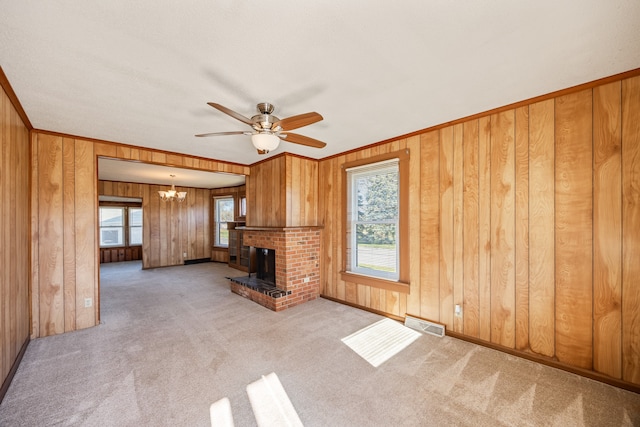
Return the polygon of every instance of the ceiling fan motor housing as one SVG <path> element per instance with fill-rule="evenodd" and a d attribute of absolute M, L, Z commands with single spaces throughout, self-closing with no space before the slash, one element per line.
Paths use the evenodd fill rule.
<path fill-rule="evenodd" d="M 273 127 L 274 123 L 279 121 L 279 118 L 270 114 L 260 114 L 252 117 L 251 119 L 252 123 L 252 127 L 258 132 L 268 130 L 274 131 L 279 130 Z M 281 128 L 278 125 L 277 128 Z"/>

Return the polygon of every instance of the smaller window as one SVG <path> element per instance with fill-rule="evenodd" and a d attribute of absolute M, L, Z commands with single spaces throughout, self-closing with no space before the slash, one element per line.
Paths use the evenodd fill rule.
<path fill-rule="evenodd" d="M 227 247 L 229 243 L 229 232 L 227 226 L 227 222 L 234 221 L 234 201 L 233 197 L 220 197 L 214 199 L 215 213 L 214 211 L 215 225 L 214 224 L 215 232 L 215 245 L 220 246 Z"/>
<path fill-rule="evenodd" d="M 242 196 L 239 201 L 239 217 L 245 217 L 246 215 L 246 196 Z"/>
<path fill-rule="evenodd" d="M 100 207 L 100 247 L 124 246 L 124 207 Z"/>
<path fill-rule="evenodd" d="M 129 246 L 138 245 L 142 245 L 142 208 L 134 208 L 132 207 L 128 209 L 129 211 Z"/>

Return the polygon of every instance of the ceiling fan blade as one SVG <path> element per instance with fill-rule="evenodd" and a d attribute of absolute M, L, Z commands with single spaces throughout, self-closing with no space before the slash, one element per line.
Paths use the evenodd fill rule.
<path fill-rule="evenodd" d="M 243 131 L 232 131 L 228 132 L 217 132 L 213 133 L 197 134 L 194 136 L 199 137 L 220 136 L 227 135 L 234 135 L 251 134 L 251 132 Z"/>
<path fill-rule="evenodd" d="M 323 118 L 319 113 L 315 112 L 311 112 L 309 113 L 301 114 L 276 121 L 273 126 L 280 126 L 284 131 L 288 131 L 312 124 L 317 122 L 323 120 Z"/>
<path fill-rule="evenodd" d="M 298 134 L 292 133 L 288 133 L 284 135 L 280 135 L 280 138 L 285 141 L 308 146 L 316 148 L 322 148 L 326 146 L 326 143 L 309 137 Z"/>
<path fill-rule="evenodd" d="M 216 103 L 210 102 L 206 103 L 214 108 L 215 108 L 224 113 L 242 122 L 251 126 L 252 125 L 252 121 L 248 118 L 228 108 Z"/>

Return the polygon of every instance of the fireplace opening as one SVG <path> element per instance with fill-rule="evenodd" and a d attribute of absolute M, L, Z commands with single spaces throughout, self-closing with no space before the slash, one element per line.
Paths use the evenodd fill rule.
<path fill-rule="evenodd" d="M 276 285 L 275 250 L 271 249 L 263 248 L 256 248 L 256 278 L 262 280 L 275 286 Z"/>

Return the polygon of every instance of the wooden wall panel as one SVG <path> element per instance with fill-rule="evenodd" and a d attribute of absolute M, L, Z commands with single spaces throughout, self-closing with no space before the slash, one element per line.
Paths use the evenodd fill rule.
<path fill-rule="evenodd" d="M 20 351 L 29 338 L 29 282 L 31 273 L 29 262 L 29 237 L 30 233 L 29 212 L 30 165 L 29 160 L 30 143 L 28 131 L 4 90 L 0 90 L 0 210 L 3 219 L 0 225 L 0 262 L 3 267 L 0 272 L 0 384 L 5 381 L 16 361 Z"/>
<path fill-rule="evenodd" d="M 478 263 L 479 279 L 479 297 L 479 337 L 486 341 L 491 341 L 491 252 L 492 242 L 491 219 L 491 116 L 479 118 L 478 157 L 479 180 L 478 184 L 479 198 L 479 209 L 478 216 L 479 228 L 478 232 L 479 240 L 479 259 Z"/>
<path fill-rule="evenodd" d="M 515 347 L 515 230 L 514 226 L 515 210 L 514 170 L 515 142 L 515 113 L 512 109 L 504 112 L 492 115 L 491 123 L 491 229 L 493 238 L 491 248 L 491 341 L 498 344 L 511 348 Z"/>
<path fill-rule="evenodd" d="M 461 123 L 453 126 L 453 228 L 453 302 L 454 306 L 458 305 L 462 311 L 464 303 L 464 287 L 463 232 L 464 217 L 463 208 L 463 191 L 464 181 L 463 162 L 464 158 L 463 143 L 463 133 L 464 125 Z M 453 319 L 454 331 L 463 333 L 463 315 L 455 315 Z"/>
<path fill-rule="evenodd" d="M 421 215 L 421 205 L 420 200 L 421 194 L 420 137 L 416 136 L 411 138 L 407 142 L 407 147 L 411 153 L 409 164 L 409 198 L 410 202 L 409 211 L 409 229 L 412 236 L 409 249 L 410 264 L 410 290 L 409 294 L 406 298 L 406 313 L 411 313 L 420 316 L 420 302 L 421 298 L 420 291 L 421 265 L 420 252 L 422 230 L 420 217 Z M 358 287 L 363 293 L 366 299 L 366 287 L 361 285 Z"/>
<path fill-rule="evenodd" d="M 447 127 L 440 130 L 440 186 L 439 190 L 440 198 L 440 274 L 439 278 L 440 288 L 439 292 L 440 304 L 440 322 L 446 325 L 447 329 L 453 329 L 453 310 L 454 250 L 454 224 L 453 169 L 454 162 L 453 127 Z"/>
<path fill-rule="evenodd" d="M 49 135 L 40 135 L 38 139 L 39 193 L 39 228 L 38 239 L 40 243 L 38 253 L 40 278 L 39 289 L 40 294 L 39 317 L 39 325 L 44 336 L 64 333 L 64 294 L 63 285 L 64 281 L 63 246 L 64 236 L 63 205 L 62 137 Z"/>
<path fill-rule="evenodd" d="M 306 226 L 318 226 L 318 161 L 285 154 L 251 167 L 251 183 L 248 187 L 247 193 L 252 195 L 247 220 L 247 226 L 285 227 Z"/>
<path fill-rule="evenodd" d="M 528 195 L 529 187 L 529 110 L 528 105 L 515 109 L 515 328 L 516 350 L 529 350 L 529 245 L 528 241 L 529 229 L 529 199 Z"/>
<path fill-rule="evenodd" d="M 420 260 L 422 265 L 420 287 L 420 316 L 427 319 L 438 322 L 440 321 L 440 298 L 439 294 L 440 272 L 440 214 L 439 199 L 440 177 L 440 131 L 434 131 L 421 135 L 421 181 L 420 190 L 421 226 L 420 241 L 421 239 Z"/>
<path fill-rule="evenodd" d="M 593 165 L 594 169 L 593 210 L 594 265 L 593 272 L 593 285 L 594 335 L 593 364 L 594 370 L 616 378 L 622 378 L 621 317 L 622 246 L 620 244 L 622 236 L 621 131 L 621 82 L 615 82 L 594 89 L 593 96 Z"/>
<path fill-rule="evenodd" d="M 464 291 L 462 312 L 464 321 L 463 334 L 474 337 L 479 337 L 479 221 L 478 213 L 479 205 L 479 176 L 478 161 L 479 152 L 478 141 L 479 135 L 478 120 L 472 120 L 464 124 L 464 141 L 463 154 L 464 160 L 463 169 L 464 173 L 463 180 L 463 239 L 463 255 L 462 260 L 464 268 L 463 281 Z"/>
<path fill-rule="evenodd" d="M 623 221 L 622 260 L 623 264 L 622 277 L 622 358 L 622 379 L 635 384 L 640 384 L 640 261 L 640 204 L 640 77 L 635 77 L 622 82 L 622 161 Z"/>
<path fill-rule="evenodd" d="M 555 190 L 554 121 L 554 100 L 548 100 L 530 105 L 529 172 L 530 179 L 529 188 L 529 210 L 530 214 L 529 227 L 529 344 L 532 351 L 551 358 L 555 353 L 555 242 L 554 223 L 555 201 L 554 194 Z"/>
<path fill-rule="evenodd" d="M 76 242 L 75 235 L 76 231 L 75 220 L 75 140 L 70 138 L 62 138 L 63 160 L 62 166 L 63 172 L 63 275 L 64 297 L 64 331 L 67 332 L 76 330 Z"/>
<path fill-rule="evenodd" d="M 286 212 L 287 214 L 286 201 L 286 160 L 285 156 L 279 156 L 251 167 L 251 175 L 248 186 L 247 192 L 253 196 L 248 204 L 247 222 L 247 226 L 285 227 L 287 223 Z"/>
<path fill-rule="evenodd" d="M 592 94 L 591 89 L 557 98 L 555 119 L 556 139 L 556 177 L 555 192 L 556 216 L 555 220 L 556 234 L 556 356 L 562 362 L 588 369 L 592 368 L 592 169 Z"/>

